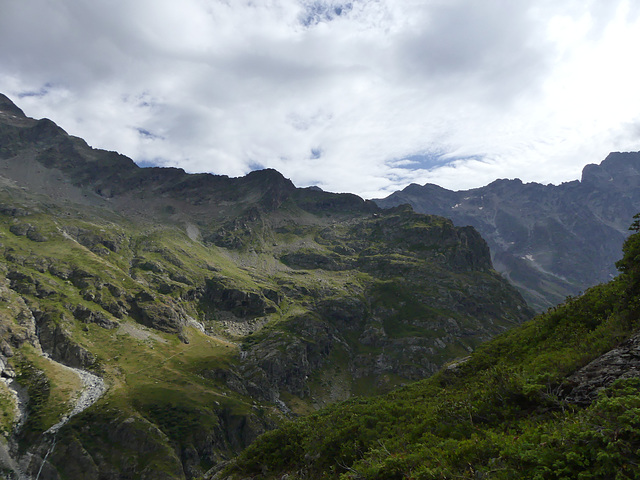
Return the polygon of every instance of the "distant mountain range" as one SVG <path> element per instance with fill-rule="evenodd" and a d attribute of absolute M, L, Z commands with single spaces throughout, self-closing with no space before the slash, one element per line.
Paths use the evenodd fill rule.
<path fill-rule="evenodd" d="M 612 153 L 599 165 L 587 165 L 583 170 L 581 179 L 556 186 L 522 182 L 518 180 L 497 180 L 486 186 L 464 191 L 453 191 L 431 184 L 422 186 L 414 184 L 383 199 L 374 200 L 378 205 L 385 208 L 408 204 L 417 212 L 445 216 L 459 226 L 470 225 L 477 229 L 489 245 L 494 267 L 519 289 L 529 304 L 539 311 L 562 302 L 566 297 L 575 295 L 589 287 L 609 280 L 618 274 L 614 264 L 619 257 L 623 241 L 629 234 L 628 228 L 634 214 L 640 212 L 640 153 Z"/>

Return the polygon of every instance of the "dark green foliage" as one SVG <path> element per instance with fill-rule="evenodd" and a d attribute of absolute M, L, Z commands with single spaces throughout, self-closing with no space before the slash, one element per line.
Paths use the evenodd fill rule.
<path fill-rule="evenodd" d="M 586 405 L 572 403 L 569 393 L 573 387 L 567 376 L 638 332 L 638 283 L 640 279 L 640 233 L 635 233 L 625 244 L 623 258 L 618 265 L 623 274 L 608 284 L 598 286 L 482 346 L 467 360 L 443 370 L 433 377 L 384 396 L 336 405 L 263 436 L 247 449 L 227 471 L 234 479 L 259 474 L 264 478 L 279 478 L 284 474 L 309 478 L 408 479 L 486 478 L 499 479 L 623 479 L 640 478 L 640 378 L 622 378 L 602 389 L 593 402 Z"/>
<path fill-rule="evenodd" d="M 70 427 L 59 431 L 56 447 L 49 458 L 56 466 L 63 479 L 90 478 L 140 478 L 179 479 L 184 477 L 181 463 L 175 452 L 166 442 L 166 438 L 156 426 L 130 412 L 108 406 L 103 403 L 85 411 L 70 421 Z M 87 451 L 92 452 L 100 451 L 100 466 L 96 465 L 95 460 L 84 458 L 82 453 Z"/>
<path fill-rule="evenodd" d="M 616 263 L 617 268 L 622 272 L 626 274 L 629 289 L 632 293 L 636 294 L 640 292 L 640 236 L 637 232 L 629 238 L 623 247 L 624 256 L 620 261 Z M 634 216 L 635 220 L 629 229 L 640 233 L 640 213 Z M 633 304 L 637 307 L 639 305 L 637 301 Z M 636 307 L 635 311 L 638 311 Z"/>
<path fill-rule="evenodd" d="M 27 419 L 25 424 L 21 431 L 21 443 L 25 446 L 46 429 L 46 407 L 50 394 L 50 383 L 44 372 L 40 370 L 34 365 L 24 358 L 20 357 L 16 361 L 16 370 L 18 374 L 16 379 L 26 390 L 29 397 L 29 402 L 27 406 Z"/>

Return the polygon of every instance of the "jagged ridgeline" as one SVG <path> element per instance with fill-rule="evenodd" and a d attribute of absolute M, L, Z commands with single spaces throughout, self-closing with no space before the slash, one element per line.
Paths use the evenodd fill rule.
<path fill-rule="evenodd" d="M 273 169 L 255 172 L 241 178 L 188 174 L 177 168 L 138 168 L 131 160 L 116 153 L 92 149 L 83 140 L 70 136 L 50 121 L 29 119 L 5 97 L 0 96 L 0 369 L 3 381 L 0 385 L 0 464 L 9 478 L 71 479 L 126 478 L 165 479 L 197 478 L 294 414 L 306 414 L 352 396 L 377 394 L 433 374 L 447 361 L 467 355 L 483 342 L 532 316 L 519 293 L 492 269 L 488 247 L 474 228 L 457 228 L 445 218 L 417 214 L 405 206 L 386 211 L 353 195 L 325 193 L 317 189 L 299 189 Z"/>
<path fill-rule="evenodd" d="M 618 274 L 615 264 L 624 241 L 629 234 L 628 227 L 629 219 L 640 210 L 640 152 L 610 153 L 599 165 L 591 164 L 584 167 L 581 179 L 557 185 L 533 183 L 524 183 L 519 180 L 497 180 L 486 186 L 469 190 L 453 192 L 432 184 L 421 186 L 414 184 L 383 199 L 375 200 L 379 206 L 388 207 L 409 203 L 417 212 L 442 215 L 452 219 L 455 225 L 473 225 L 487 241 L 491 250 L 494 267 L 519 289 L 529 304 L 540 312 L 560 303 L 568 296 L 574 296 L 592 286 L 609 281 Z"/>
<path fill-rule="evenodd" d="M 478 479 L 631 479 L 640 476 L 640 233 L 635 233 L 625 242 L 623 258 L 617 265 L 622 274 L 611 282 L 596 287 L 479 347 L 468 359 L 453 363 L 430 378 L 377 398 L 353 400 L 333 406 L 268 433 L 258 439 L 228 467 L 207 478 L 226 479 L 252 478 L 273 479 L 287 478 L 396 479 Z M 633 228 L 640 231 L 638 220 Z"/>

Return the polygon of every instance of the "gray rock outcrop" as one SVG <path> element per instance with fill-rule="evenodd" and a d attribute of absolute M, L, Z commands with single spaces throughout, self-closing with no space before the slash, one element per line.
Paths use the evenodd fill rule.
<path fill-rule="evenodd" d="M 598 392 L 614 383 L 617 379 L 640 378 L 640 332 L 622 343 L 617 347 L 597 358 L 567 378 L 571 388 L 565 399 L 576 404 L 589 405 L 597 396 Z"/>

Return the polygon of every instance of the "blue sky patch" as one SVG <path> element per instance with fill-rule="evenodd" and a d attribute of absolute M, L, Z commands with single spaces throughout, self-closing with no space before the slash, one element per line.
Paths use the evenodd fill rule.
<path fill-rule="evenodd" d="M 407 156 L 399 159 L 395 159 L 387 163 L 390 167 L 411 170 L 430 170 L 450 165 L 461 160 L 474 160 L 481 161 L 481 157 L 475 156 L 455 156 L 444 153 L 421 153 Z"/>
<path fill-rule="evenodd" d="M 46 84 L 36 91 L 26 91 L 18 93 L 18 97 L 20 98 L 31 97 L 42 97 L 46 96 L 49 92 L 53 84 L 47 83 Z"/>
<path fill-rule="evenodd" d="M 319 159 L 322 155 L 322 150 L 319 148 L 312 148 L 310 152 L 311 154 L 310 158 L 313 159 Z"/>
<path fill-rule="evenodd" d="M 152 140 L 160 139 L 164 138 L 151 132 L 143 128 L 139 127 L 135 129 L 141 137 Z"/>
<path fill-rule="evenodd" d="M 313 26 L 323 22 L 329 22 L 337 18 L 346 14 L 352 10 L 353 4 L 350 2 L 335 4 L 329 4 L 323 1 L 315 1 L 308 4 L 306 10 L 301 16 L 300 22 L 307 27 Z"/>

